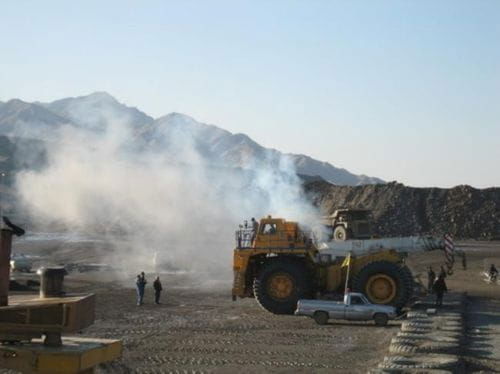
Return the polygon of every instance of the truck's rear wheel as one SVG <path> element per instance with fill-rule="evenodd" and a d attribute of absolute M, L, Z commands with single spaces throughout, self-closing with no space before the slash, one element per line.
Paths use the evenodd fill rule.
<path fill-rule="evenodd" d="M 296 308 L 298 299 L 310 297 L 310 281 L 305 266 L 294 261 L 285 258 L 281 259 L 277 258 L 272 260 L 265 264 L 254 281 L 253 289 L 255 297 L 259 304 L 265 309 L 276 314 L 293 314 Z"/>
<path fill-rule="evenodd" d="M 390 304 L 399 307 L 404 306 L 410 298 L 413 292 L 413 288 L 412 279 L 408 279 L 411 274 L 407 268 L 403 269 L 400 265 L 386 261 L 376 261 L 368 264 L 363 268 L 354 276 L 352 285 L 354 290 L 358 292 L 362 292 L 372 302 L 378 304 Z"/>
<path fill-rule="evenodd" d="M 347 230 L 344 226 L 339 225 L 341 226 L 336 226 L 333 232 L 333 236 L 334 240 L 339 241 L 344 241 L 350 238 Z"/>
<path fill-rule="evenodd" d="M 314 313 L 313 318 L 318 325 L 326 325 L 328 322 L 329 316 L 327 312 L 322 311 L 318 311 Z"/>

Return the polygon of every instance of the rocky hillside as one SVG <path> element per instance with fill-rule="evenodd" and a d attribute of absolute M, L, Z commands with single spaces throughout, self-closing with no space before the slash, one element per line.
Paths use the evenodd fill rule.
<path fill-rule="evenodd" d="M 14 99 L 0 105 L 0 135 L 4 135 L 12 137 L 39 139 L 52 139 L 52 134 L 63 125 L 69 121 L 53 112 L 35 104 L 27 103 L 17 99 Z"/>
<path fill-rule="evenodd" d="M 213 125 L 202 123 L 184 114 L 173 113 L 154 119 L 136 108 L 124 105 L 105 92 L 98 92 L 85 96 L 66 98 L 49 103 L 29 103 L 16 99 L 4 103 L 0 102 L 0 135 L 44 141 L 57 141 L 59 130 L 63 127 L 76 127 L 101 134 L 111 127 L 115 132 L 122 126 L 127 127 L 130 132 L 128 148 L 160 153 L 168 152 L 175 156 L 176 161 L 186 163 L 201 161 L 208 165 L 219 167 L 238 168 L 250 170 L 270 166 L 280 170 L 283 164 L 293 164 L 297 173 L 309 176 L 319 176 L 331 183 L 339 185 L 355 185 L 375 183 L 383 183 L 381 179 L 351 173 L 345 169 L 336 167 L 328 162 L 323 162 L 302 154 L 284 154 L 276 150 L 263 147 L 245 134 L 235 134 Z M 196 157 L 192 157 L 193 153 L 186 152 L 186 148 L 196 150 Z M 187 159 L 177 159 L 183 157 Z"/>
<path fill-rule="evenodd" d="M 332 213 L 335 209 L 343 207 L 355 207 L 372 209 L 374 213 L 375 229 L 377 234 L 386 236 L 409 235 L 424 233 L 429 233 L 440 235 L 446 232 L 451 232 L 456 238 L 500 239 L 500 188 L 477 189 L 464 185 L 458 186 L 450 189 L 432 188 L 417 188 L 409 187 L 393 182 L 386 184 L 349 187 L 350 186 L 335 186 L 323 181 L 305 182 L 305 189 L 310 199 L 326 213 Z"/>

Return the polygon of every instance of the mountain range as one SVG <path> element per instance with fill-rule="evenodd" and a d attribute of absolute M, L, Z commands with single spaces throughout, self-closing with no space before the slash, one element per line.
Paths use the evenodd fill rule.
<path fill-rule="evenodd" d="M 169 149 L 173 154 L 184 156 L 182 152 L 186 146 L 194 147 L 203 161 L 212 165 L 235 168 L 250 169 L 265 166 L 282 167 L 285 158 L 293 165 L 297 174 L 312 177 L 319 177 L 330 183 L 338 185 L 356 185 L 385 183 L 379 178 L 353 174 L 346 170 L 301 154 L 285 154 L 273 149 L 263 147 L 246 135 L 240 133 L 234 134 L 216 126 L 199 122 L 189 116 L 178 113 L 171 113 L 156 119 L 133 107 L 126 106 L 107 93 L 97 92 L 86 96 L 65 98 L 48 103 L 36 102 L 30 103 L 17 99 L 13 99 L 7 102 L 0 102 L 0 135 L 3 139 L 0 155 L 0 166 L 13 156 L 7 143 L 13 139 L 45 143 L 57 140 L 58 130 L 64 126 L 79 128 L 98 133 L 103 132 L 110 126 L 127 126 L 133 135 L 134 146 L 153 151 Z M 178 160 L 188 163 L 192 160 Z"/>

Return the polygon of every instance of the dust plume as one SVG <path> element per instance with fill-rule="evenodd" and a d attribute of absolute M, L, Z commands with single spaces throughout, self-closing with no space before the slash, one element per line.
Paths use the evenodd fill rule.
<path fill-rule="evenodd" d="M 122 268 L 128 276 L 152 264 L 153 260 L 177 268 L 191 270 L 211 275 L 229 277 L 231 273 L 231 258 L 234 245 L 234 232 L 243 220 L 270 214 L 309 223 L 315 219 L 316 211 L 302 196 L 301 185 L 291 162 L 284 157 L 278 159 L 270 152 L 268 162 L 243 169 L 223 167 L 212 163 L 198 151 L 195 130 L 182 126 L 169 132 L 169 141 L 159 144 L 146 141 L 138 128 L 110 118 L 103 132 L 68 126 L 59 130 L 58 139 L 47 151 L 48 166 L 38 171 L 24 171 L 18 175 L 17 182 L 20 198 L 35 222 L 64 224 L 67 229 L 102 235 L 115 249 L 109 253 L 102 253 L 103 257 Z"/>

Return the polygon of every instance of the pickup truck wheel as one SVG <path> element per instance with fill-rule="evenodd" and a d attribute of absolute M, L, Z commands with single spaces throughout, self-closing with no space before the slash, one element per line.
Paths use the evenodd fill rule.
<path fill-rule="evenodd" d="M 293 314 L 297 306 L 298 300 L 310 297 L 310 280 L 307 270 L 304 265 L 290 259 L 277 257 L 279 258 L 268 261 L 263 267 L 254 281 L 253 289 L 256 300 L 264 309 L 276 314 Z"/>
<path fill-rule="evenodd" d="M 374 316 L 374 321 L 377 326 L 386 326 L 388 322 L 388 317 L 386 314 L 382 313 L 376 313 Z"/>
<path fill-rule="evenodd" d="M 329 317 L 328 313 L 323 311 L 319 311 L 314 313 L 313 317 L 315 321 L 318 325 L 326 325 L 328 321 Z"/>

